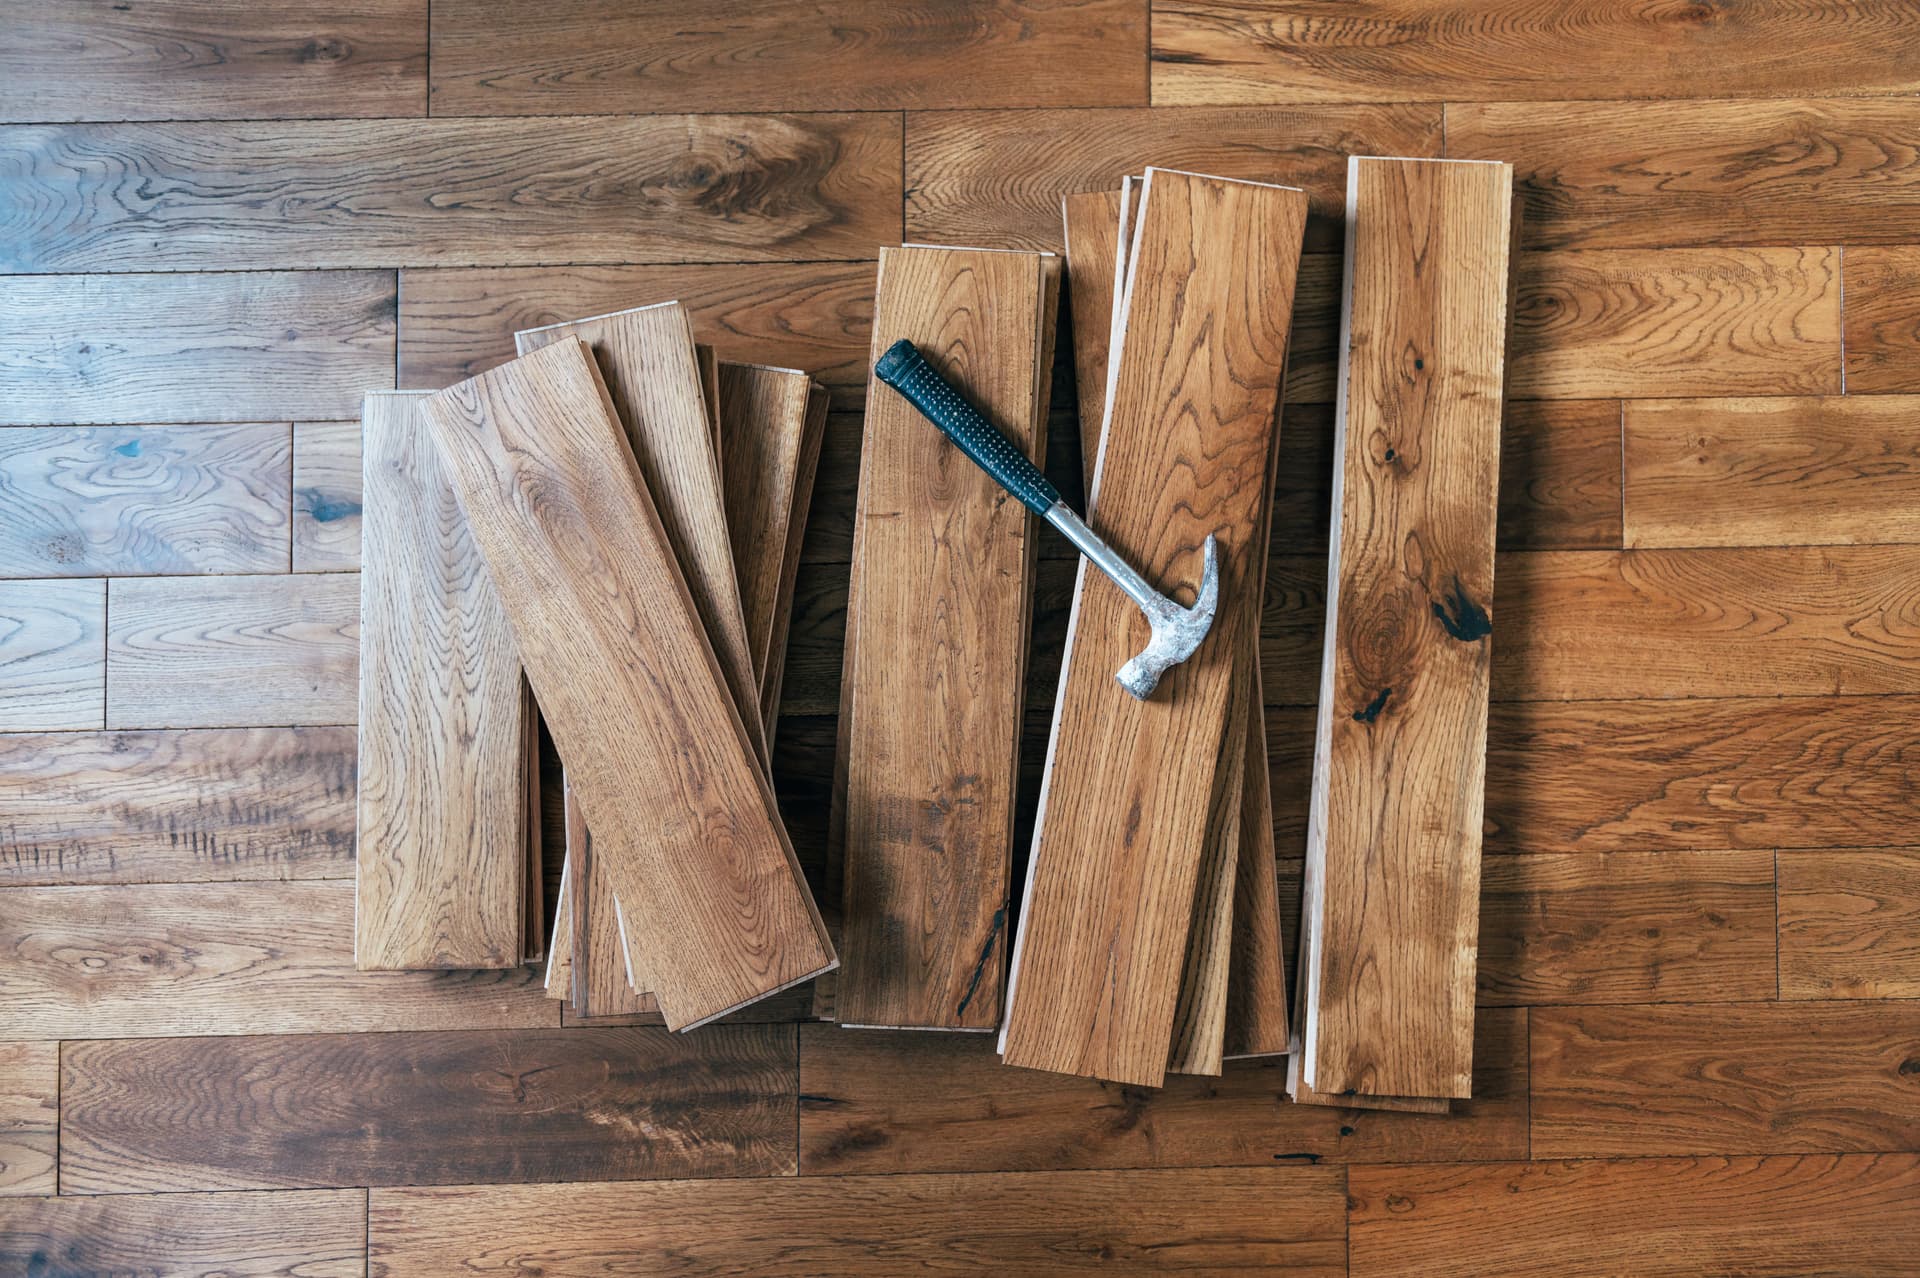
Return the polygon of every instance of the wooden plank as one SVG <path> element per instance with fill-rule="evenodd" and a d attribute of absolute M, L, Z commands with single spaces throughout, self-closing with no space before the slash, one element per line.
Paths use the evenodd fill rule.
<path fill-rule="evenodd" d="M 1521 700 L 1899 693 L 1920 692 L 1920 636 L 1911 625 L 1913 576 L 1920 570 L 1920 552 L 1907 545 L 1516 553 L 1500 557 L 1500 597 L 1509 636 L 1494 657 L 1494 697 Z"/>
<path fill-rule="evenodd" d="M 360 579 L 354 574 L 243 576 L 171 581 L 163 579 L 116 579 L 109 583 L 106 688 L 107 726 L 115 728 L 177 728 L 288 724 L 339 724 L 355 722 L 359 647 Z"/>
<path fill-rule="evenodd" d="M 1422 1273 L 1437 1278 L 1518 1278 L 1539 1273 L 1543 1256 L 1563 1278 L 1605 1278 L 1628 1273 L 1654 1278 L 1792 1278 L 1813 1272 L 1888 1278 L 1909 1273 L 1920 1235 L 1911 1203 L 1920 1191 L 1920 1156 L 1892 1154 L 1855 1156 L 1724 1157 L 1355 1169 L 1349 1176 L 1351 1273 L 1368 1276 L 1403 1273 L 1408 1256 L 1420 1256 Z"/>
<path fill-rule="evenodd" d="M 941 108 L 1079 107 L 1145 104 L 1146 12 L 1131 0 L 1092 0 L 1064 8 L 1031 0 L 964 0 L 930 9 L 898 1 L 828 0 L 797 25 L 776 9 L 739 0 L 719 7 L 683 0 L 638 12 L 613 0 L 564 0 L 536 14 L 504 11 L 481 0 L 453 0 L 434 15 L 432 74 L 436 115 L 548 115 L 676 111 L 927 110 Z"/>
<path fill-rule="evenodd" d="M 1507 402 L 1503 413 L 1500 464 L 1500 489 L 1497 543 L 1501 549 L 1610 549 L 1622 546 L 1622 406 L 1612 400 Z"/>
<path fill-rule="evenodd" d="M 0 711 L 0 730 L 18 731 L 100 728 L 106 699 L 107 583 L 99 580 L 0 581 L 0 634 L 6 641 L 0 655 L 0 692 L 4 692 L 4 711 Z"/>
<path fill-rule="evenodd" d="M 218 1274 L 225 1278 L 356 1278 L 364 1273 L 367 1213 L 364 1191 L 338 1190 L 223 1195 L 164 1193 L 97 1198 L 43 1198 L 6 1201 L 0 1208 L 0 1267 L 16 1273 L 111 1274 Z"/>
<path fill-rule="evenodd" d="M 1772 853 L 1756 851 L 1530 855 L 1488 858 L 1483 862 L 1478 960 L 1478 1001 L 1489 1004 L 1586 1004 L 1636 1002 L 1721 1002 L 1772 998 L 1776 991 L 1774 867 Z"/>
<path fill-rule="evenodd" d="M 653 992 L 674 1029 L 697 1023 L 831 967 L 835 962 L 738 712 L 730 701 L 659 520 L 587 346 L 575 340 L 544 348 L 427 401 L 447 470 L 503 600 L 545 720 L 569 770 L 633 928 L 648 938 L 649 952 L 633 958 L 653 975 Z M 545 500 L 517 509 L 496 495 L 531 483 Z M 749 920 L 722 905 L 744 898 L 760 905 Z M 637 608 L 646 612 L 646 643 L 636 644 Z M 725 841 L 704 837 L 709 826 L 730 831 Z M 633 813 L 650 814 L 644 828 L 635 828 Z M 653 824 L 661 813 L 679 814 L 670 824 Z"/>
<path fill-rule="evenodd" d="M 359 973 L 352 960 L 353 885 L 347 880 L 297 882 L 13 888 L 0 892 L 0 919 L 10 980 L 0 991 L 0 1015 L 13 1037 L 30 1039 L 197 1034 L 280 1033 L 552 1025 L 555 1016 L 530 969 L 484 972 Z"/>
<path fill-rule="evenodd" d="M 1245 722 L 1246 740 L 1244 746 L 1234 895 L 1230 913 L 1232 924 L 1221 1052 L 1225 1059 L 1284 1054 L 1290 1047 L 1290 1025 L 1282 919 L 1275 881 L 1275 845 L 1263 705 L 1256 660 L 1255 685 Z"/>
<path fill-rule="evenodd" d="M 1844 340 L 1844 389 L 1854 393 L 1920 392 L 1920 321 L 1916 321 L 1916 303 L 1920 301 L 1920 246 L 1910 247 L 1861 247 L 1844 250 L 1845 323 Z"/>
<path fill-rule="evenodd" d="M 56 1191 L 59 1051 L 58 1044 L 47 1042 L 0 1043 L 0 1196 L 50 1194 Z M 0 1209 L 0 1222 L 7 1214 Z"/>
<path fill-rule="evenodd" d="M 227 0 L 192 0 L 124 10 L 102 0 L 57 7 L 12 0 L 3 9 L 10 40 L 0 55 L 0 121 L 41 121 L 226 118 L 248 119 L 425 115 L 426 109 L 426 9 L 415 0 L 363 0 L 315 5 L 278 0 L 240 5 Z"/>
<path fill-rule="evenodd" d="M 1290 0 L 1279 6 L 1237 0 L 1154 0 L 1152 91 L 1155 105 L 1212 103 L 1496 100 L 1516 102 L 1560 98 L 1722 98 L 1911 93 L 1920 88 L 1920 46 L 1905 25 L 1910 12 L 1899 0 L 1875 0 L 1840 8 L 1774 7 L 1717 12 L 1705 21 L 1677 13 L 1654 14 L 1621 0 L 1544 8 L 1528 0 L 1429 4 L 1408 0 L 1371 0 L 1360 7 L 1335 0 Z"/>
<path fill-rule="evenodd" d="M 815 481 L 829 414 L 830 392 L 816 383 L 810 390 L 787 525 L 787 543 L 782 552 L 781 575 L 775 604 L 767 667 L 762 679 L 761 712 L 771 749 L 782 696 L 792 616 L 800 563 L 811 513 Z"/>
<path fill-rule="evenodd" d="M 1920 399 L 1907 396 L 1644 401 L 1625 405 L 1625 543 L 1632 547 L 1672 547 L 1903 543 L 1920 542 L 1920 429 L 1913 421 Z"/>
<path fill-rule="evenodd" d="M 271 270 L 296 259 L 309 268 L 595 263 L 860 259 L 899 233 L 901 118 L 888 113 L 796 116 L 700 115 L 500 119 L 453 119 L 7 126 L 0 134 L 0 225 L 7 232 L 0 268 L 21 273 L 118 270 Z"/>
<path fill-rule="evenodd" d="M 1920 1134 L 1920 1117 L 1912 1105 L 1912 1059 L 1920 1045 L 1920 1007 L 1909 1001 L 1882 1002 L 1768 1003 L 1535 1009 L 1531 1015 L 1532 1156 L 1540 1158 L 1638 1155 L 1863 1152 L 1911 1148 Z"/>
<path fill-rule="evenodd" d="M 728 1025 L 689 1039 L 654 1028 L 179 1038 L 66 1044 L 62 1059 L 61 1185 L 65 1194 L 114 1193 L 155 1189 L 218 1189 L 791 1175 L 795 1165 L 795 1053 L 791 1028 Z"/>
<path fill-rule="evenodd" d="M 1332 552 L 1303 921 L 1304 1084 L 1311 1090 L 1416 1097 L 1468 1096 L 1489 674 L 1502 364 L 1507 324 L 1512 173 L 1501 164 L 1356 159 L 1350 162 L 1346 301 Z"/>
<path fill-rule="evenodd" d="M 284 571 L 288 563 L 290 450 L 289 426 L 277 423 L 178 427 L 57 427 L 0 429 L 0 493 L 6 494 L 7 516 L 0 524 L 0 575 L 17 578 L 267 572 Z"/>
<path fill-rule="evenodd" d="M 1120 271 L 1121 197 L 1120 191 L 1095 191 L 1062 197 L 1063 244 L 1066 257 L 1084 487 L 1090 491 L 1104 411 L 1109 345 Z"/>
<path fill-rule="evenodd" d="M 578 1278 L 603 1273 L 612 1254 L 636 1270 L 706 1278 L 743 1273 L 787 1278 L 824 1273 L 865 1278 L 947 1266 L 1022 1278 L 1122 1267 L 1129 1273 L 1219 1275 L 1262 1271 L 1328 1277 L 1344 1273 L 1344 1227 L 1340 1171 L 1329 1168 L 1251 1169 L 719 1181 L 631 1185 L 376 1191 L 371 1200 L 370 1273 L 377 1278 L 474 1269 L 502 1255 L 535 1257 L 548 1278 Z M 1204 1220 L 1192 1210 L 1196 1201 L 1209 1204 Z"/>
<path fill-rule="evenodd" d="M 572 785 L 567 786 L 568 856 L 579 878 L 575 903 L 581 912 L 573 922 L 573 983 L 569 1005 L 582 1018 L 659 1012 L 657 1001 L 635 980 L 644 974 L 634 968 L 634 953 L 645 951 L 630 943 L 610 871 L 597 850 Z"/>
<path fill-rule="evenodd" d="M 292 570 L 297 573 L 359 570 L 360 562 L 362 471 L 360 424 L 355 422 L 295 422 L 293 429 L 293 495 Z"/>
<path fill-rule="evenodd" d="M 1205 645 L 1169 673 L 1153 702 L 1135 702 L 1113 684 L 1114 672 L 1143 646 L 1146 628 L 1136 606 L 1100 573 L 1080 572 L 1018 936 L 1002 1048 L 1009 1063 L 1158 1086 L 1165 1072 L 1186 937 L 1223 731 L 1231 731 L 1230 707 L 1254 691 L 1236 672 L 1257 628 L 1253 609 L 1232 605 L 1256 581 L 1292 294 L 1306 200 L 1299 191 L 1149 169 L 1135 223 L 1123 342 L 1116 356 L 1091 502 L 1099 531 L 1124 557 L 1165 588 L 1199 581 L 1201 543 L 1210 532 L 1218 537 L 1223 606 Z M 1233 251 L 1195 252 L 1202 243 Z"/>
<path fill-rule="evenodd" d="M 351 728 L 282 728 L 191 731 L 27 734 L 0 736 L 0 886 L 328 878 L 351 876 L 354 856 L 355 740 Z"/>
<path fill-rule="evenodd" d="M 529 752 L 533 707 L 523 691 L 520 662 L 507 619 L 418 411 L 425 393 L 369 394 L 362 421 L 366 498 L 361 585 L 355 955 L 362 970 L 513 967 L 523 960 L 530 816 L 524 779 L 537 762 Z"/>
<path fill-rule="evenodd" d="M 1910 847 L 1809 852 L 1778 852 L 1779 996 L 1786 999 L 1901 998 L 1920 997 L 1920 852 Z"/>

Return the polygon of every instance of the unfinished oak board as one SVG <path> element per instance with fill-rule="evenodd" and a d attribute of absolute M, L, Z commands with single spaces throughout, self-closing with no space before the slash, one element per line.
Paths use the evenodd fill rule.
<path fill-rule="evenodd" d="M 643 962 L 670 1027 L 687 1028 L 827 969 L 835 962 L 740 713 L 731 698 L 609 394 L 585 343 L 566 339 L 436 395 L 426 403 L 449 475 L 509 615 L 528 675 L 630 921 L 649 943 Z"/>
<path fill-rule="evenodd" d="M 1303 922 L 1303 1084 L 1314 1091 L 1431 1098 L 1469 1096 L 1491 626 L 1503 362 L 1509 292 L 1511 170 L 1505 164 L 1354 158 L 1349 165 L 1347 271 L 1326 635 L 1318 713 Z"/>
<path fill-rule="evenodd" d="M 1090 491 L 1104 411 L 1109 346 L 1121 261 L 1121 192 L 1097 191 L 1065 196 L 1063 200 L 1063 237 L 1067 259 L 1067 280 L 1074 346 L 1074 360 L 1083 474 L 1086 489 Z"/>
<path fill-rule="evenodd" d="M 523 960 L 531 813 L 526 783 L 537 741 L 511 629 L 419 412 L 424 392 L 370 393 L 362 419 L 366 511 L 362 531 L 355 955 L 363 970 L 515 967 Z"/>
<path fill-rule="evenodd" d="M 1008 1063 L 1157 1086 L 1166 1072 L 1197 873 L 1227 725 L 1244 654 L 1252 649 L 1255 609 L 1236 606 L 1255 588 L 1282 377 L 1307 199 L 1299 190 L 1150 169 L 1141 188 L 1122 325 L 1092 496 L 1095 529 L 1162 590 L 1186 593 L 1199 581 L 1205 536 L 1218 536 L 1222 606 L 1206 641 L 1186 662 L 1170 670 L 1150 702 L 1136 702 L 1114 681 L 1114 672 L 1143 647 L 1149 630 L 1137 607 L 1105 576 L 1081 564 L 1026 886 L 1002 1048 Z"/>

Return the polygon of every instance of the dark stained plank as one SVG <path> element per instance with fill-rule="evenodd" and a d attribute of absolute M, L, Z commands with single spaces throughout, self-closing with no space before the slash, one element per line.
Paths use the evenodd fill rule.
<path fill-rule="evenodd" d="M 426 113 L 427 7 L 421 0 L 260 0 L 169 0 L 165 3 L 89 0 L 58 4 L 5 0 L 0 15 L 9 37 L 0 51 L 0 121 L 21 121 L 418 116 Z"/>
<path fill-rule="evenodd" d="M 285 571 L 288 563 L 289 528 L 290 430 L 286 423 L 170 427 L 60 427 L 0 429 L 0 577 L 121 576 Z"/>
<path fill-rule="evenodd" d="M 214 727 L 259 724 L 342 724 L 356 721 L 360 581 L 356 574 L 294 575 L 167 579 L 117 579 L 110 583 L 107 658 L 107 726 L 118 728 Z"/>
<path fill-rule="evenodd" d="M 1725 1154 L 1910 1151 L 1920 1139 L 1920 1002 L 1766 1003 L 1533 1009 L 1531 1037 L 1532 1156 L 1541 1158 L 1721 1153 Z"/>
<path fill-rule="evenodd" d="M 275 268 L 294 258 L 307 268 L 654 261 L 675 262 L 864 258 L 899 233 L 901 120 L 891 113 L 796 116 L 660 116 L 245 123 L 14 126 L 0 131 L 0 268 L 21 272 Z"/>
<path fill-rule="evenodd" d="M 0 1202 L 0 1270 L 25 1275 L 201 1275 L 222 1278 L 357 1278 L 364 1273 L 367 1211 L 364 1190 L 341 1189 L 324 1191 L 221 1194 L 162 1193 L 101 1198 L 40 1198 Z"/>
<path fill-rule="evenodd" d="M 165 1039 L 71 1043 L 62 1048 L 61 1185 L 64 1193 L 109 1193 L 161 1189 L 230 1189 L 779 1175 L 795 1170 L 795 1063 L 793 1029 L 775 1026 L 729 1026 L 678 1036 L 656 1027 Z"/>
<path fill-rule="evenodd" d="M 360 424 L 356 422 L 300 422 L 293 426 L 292 537 L 292 571 L 299 573 L 358 570 L 360 559 L 362 465 Z"/>
<path fill-rule="evenodd" d="M 536 971 L 357 973 L 352 956 L 353 885 L 350 879 L 300 882 L 0 888 L 0 956 L 9 978 L 0 988 L 0 1023 L 19 1039 L 200 1034 L 284 1033 L 553 1025 L 558 1015 L 541 993 Z"/>
<path fill-rule="evenodd" d="M 1294 413 L 1306 405 L 1332 405 L 1335 398 L 1342 288 L 1342 256 L 1337 252 L 1308 253 L 1302 257 L 1297 279 L 1288 358 L 1286 408 Z M 1331 239 L 1328 246 L 1338 247 Z"/>
<path fill-rule="evenodd" d="M 1875 0 L 1839 6 L 1804 4 L 1708 8 L 1639 5 L 1623 0 L 1587 0 L 1567 5 L 1527 0 L 1153 0 L 1152 92 L 1155 104 L 1254 102 L 1528 100 L 1562 98 L 1727 98 L 1833 94 L 1910 94 L 1920 89 L 1920 42 L 1911 29 L 1912 6 L 1904 0 Z"/>
<path fill-rule="evenodd" d="M 432 108 L 435 115 L 553 115 L 610 112 L 875 110 L 1146 105 L 1146 10 L 1138 0 L 952 0 L 931 6 L 900 0 L 825 0 L 800 13 L 768 0 L 671 0 L 638 8 L 618 0 L 566 0 L 534 6 L 504 6 L 485 0 L 442 0 L 433 16 Z"/>
<path fill-rule="evenodd" d="M 0 735 L 0 886 L 352 877 L 354 849 L 355 740 L 351 728 L 326 727 L 184 731 Z"/>
<path fill-rule="evenodd" d="M 1497 700 L 1723 697 L 1920 692 L 1920 549 L 1905 545 L 1586 552 L 1521 552 L 1502 556 L 1497 570 L 1500 638 L 1495 644 L 1493 696 Z"/>
<path fill-rule="evenodd" d="M 1905 830 L 1920 796 L 1920 748 L 1909 728 L 1920 716 L 1920 696 L 1860 698 L 1773 698 L 1675 701 L 1496 704 L 1490 713 L 1487 806 L 1489 852 L 1605 851 L 1848 846 L 1885 842 L 1890 830 Z"/>
<path fill-rule="evenodd" d="M 1579 1004 L 1633 1002 L 1720 1002 L 1769 999 L 1776 993 L 1774 875 L 1771 853 L 1760 851 L 1563 854 L 1487 857 L 1482 866 L 1477 999 L 1486 1004 Z"/>
<path fill-rule="evenodd" d="M 1622 502 L 1620 406 L 1612 400 L 1508 401 L 1502 419 L 1498 545 L 1503 549 L 1600 549 L 1621 546 Z"/>
<path fill-rule="evenodd" d="M 0 731 L 66 730 L 102 727 L 106 687 L 106 581 L 66 580 L 0 581 Z"/>
<path fill-rule="evenodd" d="M 704 1278 L 749 1274 L 762 1278 L 831 1274 L 845 1278 L 890 1278 L 908 1272 L 975 1272 L 1026 1278 L 1092 1271 L 1219 1277 L 1257 1272 L 1330 1278 L 1344 1274 L 1345 1222 L 1341 1172 L 1333 1168 L 1285 1168 L 723 1181 L 617 1185 L 374 1191 L 370 1201 L 370 1274 L 378 1278 L 502 1268 L 560 1278 L 606 1275 L 610 1263 L 625 1272 Z"/>
<path fill-rule="evenodd" d="M 1059 111 L 929 112 L 909 116 L 906 140 L 906 238 L 913 241 L 986 247 L 1063 249 L 1060 201 L 1065 194 L 1117 188 L 1121 178 L 1149 165 L 1300 187 L 1309 192 L 1312 213 L 1305 239 L 1308 248 L 1338 249 L 1347 155 L 1439 155 L 1442 142 L 1438 106 L 1310 106 L 1260 109 L 1124 109 Z"/>
<path fill-rule="evenodd" d="M 1920 246 L 1865 247 L 1843 250 L 1845 294 L 1845 390 L 1855 393 L 1920 392 Z"/>
<path fill-rule="evenodd" d="M 1777 854 L 1780 997 L 1787 999 L 1920 998 L 1920 852 L 1910 847 L 1806 852 L 1784 851 Z"/>
<path fill-rule="evenodd" d="M 1894 243 L 1911 238 L 1920 203 L 1920 116 L 1908 95 L 1897 100 L 1774 101 L 1547 103 L 1507 101 L 1451 103 L 1446 110 L 1447 155 L 1512 162 L 1525 205 L 1521 237 L 1528 248 L 1666 247 L 1696 244 L 1760 245 Z M 1920 37 L 1904 32 L 1909 72 L 1920 79 Z M 1826 60 L 1801 46 L 1792 53 L 1799 66 L 1818 67 Z M 1825 64 L 1852 77 L 1855 62 L 1849 54 Z M 1645 48 L 1636 38 L 1630 57 L 1643 63 Z"/>
<path fill-rule="evenodd" d="M 1920 1240 L 1920 1216 L 1912 1208 L 1920 1189 L 1920 1156 L 1892 1154 L 1693 1158 L 1355 1169 L 1349 1176 L 1350 1272 L 1357 1278 L 1404 1274 L 1408 1258 L 1418 1256 L 1422 1278 L 1532 1278 L 1547 1263 L 1558 1278 L 1792 1278 L 1812 1274 L 1897 1278 L 1909 1275 Z"/>
<path fill-rule="evenodd" d="M 0 1043 L 0 1196 L 55 1193 L 55 1165 L 57 1146 L 59 1046 L 51 1042 Z M 7 1212 L 0 1208 L 0 1225 L 4 1225 Z"/>
<path fill-rule="evenodd" d="M 392 383 L 395 330 L 395 276 L 390 272 L 335 273 L 273 271 L 247 274 L 176 274 L 64 277 L 0 277 L 0 311 L 10 318 L 0 335 L 0 424 L 235 421 L 357 416 L 362 392 Z"/>

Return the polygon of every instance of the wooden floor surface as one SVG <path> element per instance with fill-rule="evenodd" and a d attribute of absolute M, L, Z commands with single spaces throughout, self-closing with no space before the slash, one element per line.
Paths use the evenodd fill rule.
<path fill-rule="evenodd" d="M 1437 1274 L 1913 1274 L 1920 1265 L 1920 222 L 1920 0 L 1650 4 L 1621 0 L 843 0 L 437 0 L 0 0 L 0 1273 L 444 1274 L 895 1274 L 919 1271 Z M 352 956 L 361 396 L 370 388 L 438 388 L 510 357 L 516 330 L 678 297 L 720 358 L 807 369 L 834 392 L 796 600 L 773 768 L 796 851 L 817 876 L 825 837 L 877 249 L 903 241 L 1060 250 L 1059 199 L 1153 164 L 1301 186 L 1309 192 L 1263 623 L 1262 677 L 1284 927 L 1295 941 L 1324 596 L 1344 178 L 1350 153 L 1508 160 L 1523 195 L 1501 463 L 1473 1098 L 1448 1117 L 1284 1105 L 1284 1063 L 1257 1060 L 1150 1091 L 1000 1067 L 983 1036 L 858 1032 L 810 1022 L 804 987 L 685 1037 L 640 1017 L 564 1020 L 532 970 L 358 973 Z M 1029 835 L 1073 583 L 1070 547 L 1042 528 L 1017 840 Z M 1069 340 L 1059 340 L 1048 470 L 1075 502 L 1082 491 Z"/>

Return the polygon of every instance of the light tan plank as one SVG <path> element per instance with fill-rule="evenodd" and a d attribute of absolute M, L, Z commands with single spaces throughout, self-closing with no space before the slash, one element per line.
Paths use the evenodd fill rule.
<path fill-rule="evenodd" d="M 1121 264 L 1121 193 L 1114 190 L 1071 194 L 1063 197 L 1063 244 L 1068 263 L 1067 278 L 1073 338 L 1073 351 L 1084 487 L 1090 491 L 1104 413 L 1110 337 Z"/>
<path fill-rule="evenodd" d="M 293 572 L 300 573 L 359 570 L 360 562 L 362 471 L 360 424 L 356 422 L 295 422 L 293 430 Z"/>
<path fill-rule="evenodd" d="M 0 731 L 84 729 L 102 727 L 107 685 L 107 583 L 99 580 L 0 581 Z"/>
<path fill-rule="evenodd" d="M 51 1194 L 56 1191 L 59 1061 L 59 1044 L 50 1042 L 0 1042 L 0 1196 Z M 7 1214 L 0 1210 L 0 1222 Z"/>

